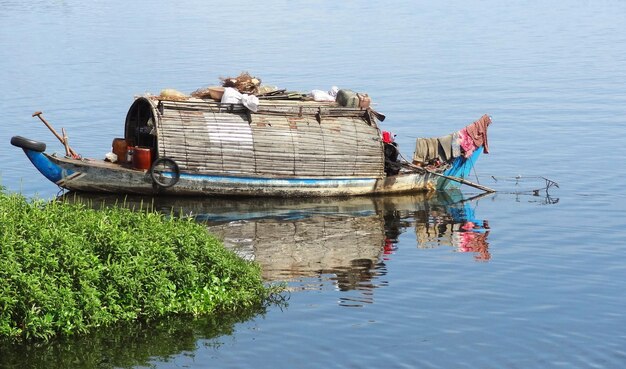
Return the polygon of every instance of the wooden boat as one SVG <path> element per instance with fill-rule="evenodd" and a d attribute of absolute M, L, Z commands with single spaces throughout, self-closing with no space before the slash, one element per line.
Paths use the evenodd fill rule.
<path fill-rule="evenodd" d="M 22 148 L 32 163 L 47 179 L 67 190 L 124 194 L 154 194 L 200 196 L 220 195 L 233 196 L 277 196 L 282 197 L 337 196 L 420 192 L 454 187 L 467 176 L 484 148 L 479 146 L 470 157 L 460 156 L 435 167 L 419 167 L 396 158 L 397 152 L 387 133 L 385 140 L 377 122 L 385 117 L 369 108 L 347 108 L 331 102 L 279 100 L 262 100 L 255 113 L 241 104 L 224 104 L 213 100 L 195 99 L 176 101 L 150 96 L 136 98 L 127 114 L 123 139 L 115 139 L 123 145 L 116 162 L 78 157 L 50 126 L 51 130 L 65 143 L 66 155 L 48 154 L 44 143 L 17 136 L 11 139 L 12 144 Z M 134 153 L 131 162 L 125 159 L 127 149 Z"/>

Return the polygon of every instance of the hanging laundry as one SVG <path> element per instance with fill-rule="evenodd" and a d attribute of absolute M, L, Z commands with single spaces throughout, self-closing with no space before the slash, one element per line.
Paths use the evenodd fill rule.
<path fill-rule="evenodd" d="M 487 115 L 483 115 L 480 119 L 476 121 L 457 132 L 458 138 L 457 142 L 462 150 L 464 158 L 469 158 L 477 148 L 484 147 L 484 153 L 488 153 L 487 127 L 492 123 L 491 118 Z"/>
<path fill-rule="evenodd" d="M 455 132 L 454 134 L 453 132 L 452 143 L 452 157 L 455 158 L 461 156 L 461 150 L 460 143 L 459 132 Z"/>
<path fill-rule="evenodd" d="M 467 132 L 467 128 L 463 128 L 458 132 L 459 140 L 459 144 L 464 154 L 463 156 L 466 158 L 469 158 L 477 147 L 475 146 L 474 142 Z"/>
<path fill-rule="evenodd" d="M 416 146 L 413 158 L 413 162 L 418 162 L 422 163 L 427 162 L 438 157 L 439 147 L 439 140 L 436 138 L 417 138 L 416 142 Z"/>
<path fill-rule="evenodd" d="M 440 158 L 444 161 L 448 161 L 452 159 L 453 158 L 452 149 L 453 135 L 451 134 L 447 134 L 449 135 L 443 136 L 438 138 L 439 144 L 439 154 Z"/>
<path fill-rule="evenodd" d="M 484 153 L 488 153 L 487 129 L 491 122 L 491 118 L 487 115 L 483 115 L 480 119 L 466 127 L 467 132 L 476 147 L 484 147 Z"/>
<path fill-rule="evenodd" d="M 413 158 L 414 162 L 426 163 L 431 161 L 437 159 L 443 162 L 447 162 L 454 158 L 453 151 L 453 134 L 448 135 L 435 138 L 418 138 L 416 141 L 416 147 Z"/>

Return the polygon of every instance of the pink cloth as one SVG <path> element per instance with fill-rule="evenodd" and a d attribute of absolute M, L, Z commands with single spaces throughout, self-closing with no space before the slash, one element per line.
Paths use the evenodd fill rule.
<path fill-rule="evenodd" d="M 458 133 L 459 140 L 459 144 L 464 154 L 463 156 L 466 158 L 469 158 L 477 147 L 475 146 L 474 142 L 470 136 L 469 135 L 466 128 L 462 128 Z"/>
<path fill-rule="evenodd" d="M 458 132 L 459 142 L 458 142 L 464 152 L 464 157 L 468 159 L 478 147 L 484 147 L 484 153 L 488 153 L 487 127 L 492 123 L 491 119 L 488 115 L 484 115 L 479 119 Z"/>

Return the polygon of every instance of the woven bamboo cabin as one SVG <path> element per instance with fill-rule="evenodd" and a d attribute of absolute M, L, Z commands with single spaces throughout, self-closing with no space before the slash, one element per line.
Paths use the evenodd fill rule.
<path fill-rule="evenodd" d="M 125 138 L 131 146 L 147 147 L 156 152 L 158 157 L 167 157 L 175 161 L 182 172 L 212 176 L 230 176 L 260 178 L 353 178 L 382 177 L 384 168 L 383 146 L 375 119 L 367 117 L 370 113 L 360 109 L 338 108 L 314 102 L 283 102 L 261 103 L 257 112 L 253 113 L 242 105 L 224 105 L 214 101 L 196 102 L 156 100 L 143 97 L 136 100 L 130 109 L 126 121 Z"/>

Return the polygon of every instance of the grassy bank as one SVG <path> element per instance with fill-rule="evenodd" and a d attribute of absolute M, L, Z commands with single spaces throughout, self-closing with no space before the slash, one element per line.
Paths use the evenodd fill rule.
<path fill-rule="evenodd" d="M 263 285 L 258 266 L 242 260 L 229 251 L 225 250 L 219 241 L 207 233 L 205 228 L 191 221 L 165 218 L 159 213 L 134 212 L 120 207 L 95 211 L 80 204 L 68 204 L 59 202 L 29 201 L 20 195 L 7 194 L 0 189 L 0 337 L 47 339 L 56 335 L 71 335 L 121 321 L 140 320 L 144 321 L 175 314 L 205 315 L 260 306 L 272 292 Z"/>

